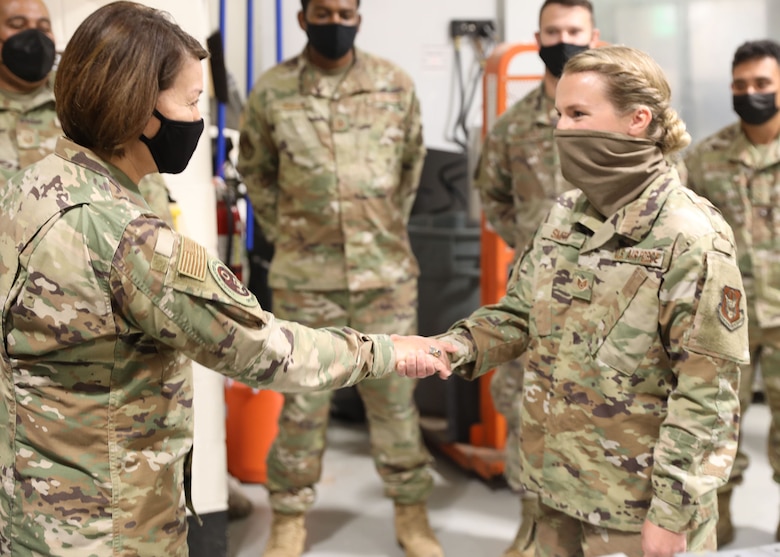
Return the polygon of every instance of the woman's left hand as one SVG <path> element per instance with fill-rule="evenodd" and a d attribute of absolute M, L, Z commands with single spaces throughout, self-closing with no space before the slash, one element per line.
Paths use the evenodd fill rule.
<path fill-rule="evenodd" d="M 673 532 L 656 525 L 648 520 L 646 520 L 643 525 L 641 534 L 644 557 L 672 557 L 679 553 L 684 553 L 687 548 L 687 536 L 684 532 L 680 533 Z"/>

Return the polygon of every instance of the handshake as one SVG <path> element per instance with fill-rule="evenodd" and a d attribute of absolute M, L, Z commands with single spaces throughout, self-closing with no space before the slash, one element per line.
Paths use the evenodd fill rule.
<path fill-rule="evenodd" d="M 399 375 L 412 378 L 424 378 L 437 373 L 441 379 L 447 379 L 451 374 L 451 365 L 448 354 L 456 352 L 457 348 L 450 343 L 431 338 L 416 336 L 391 335 L 396 355 L 396 371 Z"/>

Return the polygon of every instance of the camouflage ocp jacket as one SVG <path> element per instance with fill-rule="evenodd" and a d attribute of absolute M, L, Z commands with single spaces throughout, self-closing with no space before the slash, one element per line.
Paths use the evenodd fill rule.
<path fill-rule="evenodd" d="M 394 368 L 392 344 L 385 335 L 364 335 L 348 329 L 312 329 L 279 320 L 266 311 L 225 266 L 193 241 L 172 231 L 145 203 L 134 183 L 119 170 L 69 140 L 59 139 L 55 152 L 13 178 L 0 193 L 0 292 L 2 302 L 0 406 L 0 550 L 2 556 L 181 557 L 187 555 L 182 463 L 192 444 L 193 393 L 190 366 L 183 364 L 182 355 L 248 384 L 288 391 L 305 391 L 351 384 L 365 377 L 380 377 Z"/>
<path fill-rule="evenodd" d="M 715 489 L 727 481 L 737 446 L 739 364 L 748 361 L 746 306 L 741 278 L 736 264 L 733 234 L 716 208 L 680 184 L 677 172 L 671 169 L 651 183 L 638 198 L 607 218 L 598 214 L 578 189 L 560 196 L 514 270 L 506 296 L 495 305 L 479 309 L 443 335 L 461 347 L 453 359 L 461 375 L 471 379 L 523 353 L 525 369 L 521 452 L 509 458 L 521 458 L 523 483 L 546 504 L 588 523 L 624 531 L 639 531 L 645 519 L 671 531 L 683 532 L 717 515 Z"/>
<path fill-rule="evenodd" d="M 241 129 L 239 166 L 260 227 L 276 248 L 269 272 L 269 285 L 274 288 L 324 291 L 343 290 L 357 291 L 391 287 L 418 276 L 420 272 L 408 238 L 407 225 L 419 184 L 425 150 L 419 104 L 411 78 L 396 64 L 356 49 L 354 63 L 340 78 L 313 67 L 304 53 L 278 65 L 260 77 L 248 99 Z"/>

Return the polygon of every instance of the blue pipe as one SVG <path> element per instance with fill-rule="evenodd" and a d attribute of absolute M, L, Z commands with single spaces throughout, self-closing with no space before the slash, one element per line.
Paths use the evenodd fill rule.
<path fill-rule="evenodd" d="M 253 6 L 254 0 L 247 0 L 247 27 L 246 34 L 247 52 L 246 56 L 247 60 L 246 71 L 246 90 L 248 98 L 253 86 L 254 62 L 254 11 Z M 245 196 L 246 206 L 246 247 L 248 252 L 252 251 L 254 247 L 254 215 L 251 203 L 248 196 Z"/>
<path fill-rule="evenodd" d="M 254 36 L 253 29 L 254 17 L 253 0 L 247 0 L 247 18 L 246 41 L 247 45 L 246 62 L 246 93 L 248 98 L 254 83 Z"/>
<path fill-rule="evenodd" d="M 224 163 L 226 156 L 226 152 L 224 132 L 226 121 L 226 107 L 224 103 L 218 101 L 218 110 L 217 125 L 218 129 L 217 138 L 217 148 L 216 167 L 218 176 L 224 179 Z M 219 19 L 220 37 L 222 44 L 223 54 L 225 51 L 226 18 L 226 0 L 220 0 L 220 15 Z"/>
<path fill-rule="evenodd" d="M 276 0 L 276 62 L 279 63 L 283 60 L 283 38 L 282 15 L 282 0 Z"/>

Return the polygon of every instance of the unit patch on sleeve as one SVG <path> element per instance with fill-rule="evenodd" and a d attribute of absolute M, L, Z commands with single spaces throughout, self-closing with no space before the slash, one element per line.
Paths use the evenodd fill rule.
<path fill-rule="evenodd" d="M 738 289 L 728 286 L 722 287 L 721 299 L 718 308 L 718 316 L 725 327 L 732 331 L 737 329 L 744 323 L 745 317 L 741 307 L 742 292 Z"/>
<path fill-rule="evenodd" d="M 257 299 L 229 269 L 225 264 L 217 259 L 211 259 L 208 263 L 208 267 L 211 274 L 222 290 L 231 298 L 242 305 L 249 307 L 253 307 L 258 305 Z"/>

